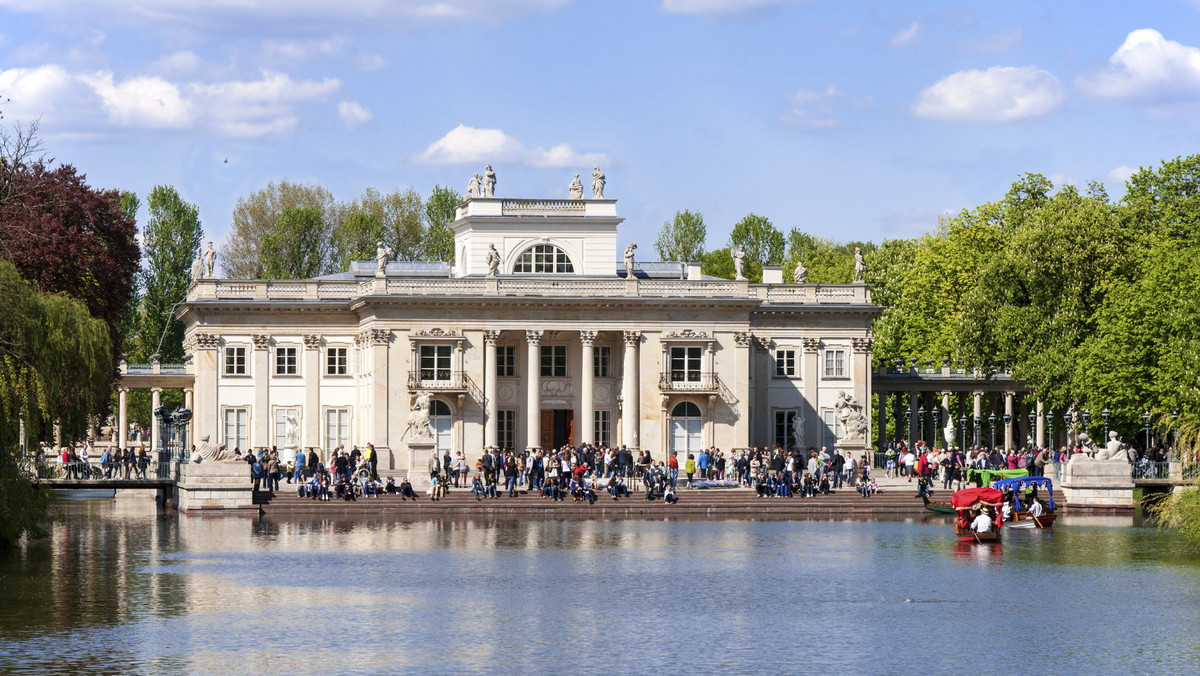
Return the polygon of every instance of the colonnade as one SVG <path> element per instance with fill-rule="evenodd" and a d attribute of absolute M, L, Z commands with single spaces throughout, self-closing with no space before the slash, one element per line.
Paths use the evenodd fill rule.
<path fill-rule="evenodd" d="M 981 389 L 969 386 L 955 389 L 896 387 L 902 383 L 876 379 L 875 390 L 878 397 L 877 411 L 878 448 L 884 449 L 890 441 L 923 439 L 939 447 L 946 444 L 943 434 L 948 422 L 955 427 L 955 438 L 951 445 L 962 446 L 964 441 L 964 422 L 966 431 L 965 447 L 996 445 L 1011 448 L 1028 444 L 1031 438 L 1039 447 L 1055 441 L 1050 437 L 1052 421 L 1040 400 L 1023 400 L 1027 391 L 1014 389 Z M 889 422 L 894 431 L 888 435 Z"/>

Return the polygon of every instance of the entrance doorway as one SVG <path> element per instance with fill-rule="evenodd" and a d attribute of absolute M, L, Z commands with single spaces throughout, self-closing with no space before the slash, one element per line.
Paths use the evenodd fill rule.
<path fill-rule="evenodd" d="M 541 413 L 541 430 L 540 437 L 543 449 L 552 448 L 559 448 L 565 445 L 574 444 L 574 411 L 569 409 L 543 409 Z"/>

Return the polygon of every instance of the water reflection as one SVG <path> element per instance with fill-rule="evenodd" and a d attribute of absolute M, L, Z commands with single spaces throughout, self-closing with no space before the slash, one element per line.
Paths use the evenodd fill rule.
<path fill-rule="evenodd" d="M 1145 646 L 1152 646 L 1157 672 L 1189 671 L 1199 656 L 1200 569 L 1168 531 L 1067 517 L 1052 531 L 1010 530 L 1002 546 L 960 543 L 943 520 L 857 521 L 560 520 L 503 518 L 408 520 L 313 518 L 182 517 L 103 500 L 67 505 L 50 538 L 0 555 L 0 588 L 12 602 L 0 606 L 0 673 L 390 673 L 395 672 L 642 673 L 663 670 L 742 673 L 760 669 L 949 673 L 988 665 L 1008 672 L 1037 663 L 1099 673 L 1145 670 Z M 981 617 L 996 618 L 995 635 L 1018 636 L 1038 625 L 1054 628 L 1036 641 L 1005 642 L 963 651 L 962 628 L 977 626 Z M 923 650 L 861 648 L 908 641 L 914 633 L 923 636 Z M 1122 640 L 1095 645 L 1094 624 Z"/>

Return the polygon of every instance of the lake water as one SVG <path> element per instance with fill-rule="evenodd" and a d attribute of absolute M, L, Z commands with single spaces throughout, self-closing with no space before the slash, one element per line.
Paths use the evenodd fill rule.
<path fill-rule="evenodd" d="M 575 673 L 604 674 L 857 672 L 862 673 L 1197 673 L 1200 668 L 1200 560 L 1184 552 L 1175 534 L 1106 518 L 1064 517 L 1053 531 L 1009 531 L 1002 546 L 959 544 L 946 521 L 665 521 L 461 520 L 377 521 L 157 515 L 143 503 L 74 499 L 64 503 L 50 538 L 0 554 L 0 673 L 33 674 Z"/>

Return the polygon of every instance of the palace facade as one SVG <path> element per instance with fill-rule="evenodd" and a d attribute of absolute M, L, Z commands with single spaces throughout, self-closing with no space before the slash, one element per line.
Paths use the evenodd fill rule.
<path fill-rule="evenodd" d="M 433 446 L 475 457 L 486 447 L 521 449 L 592 443 L 651 450 L 655 457 L 713 447 L 732 449 L 754 446 L 832 446 L 839 435 L 833 406 L 843 391 L 870 410 L 871 322 L 879 313 L 866 284 L 783 284 L 780 268 L 767 267 L 762 284 L 703 277 L 698 264 L 621 262 L 615 199 L 534 200 L 471 197 L 459 207 L 454 224 L 456 263 L 356 263 L 345 273 L 301 281 L 201 279 L 194 282 L 176 316 L 186 325 L 186 346 L 193 375 L 193 435 L 233 448 L 286 447 L 290 424 L 297 446 L 318 448 L 324 458 L 333 447 L 375 444 L 383 468 L 401 471 L 426 466 L 409 445 L 416 436 L 410 423 L 419 399 L 426 401 Z"/>

